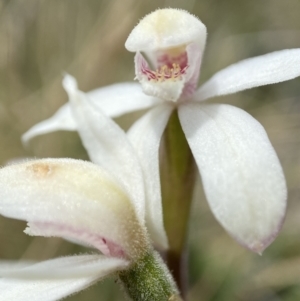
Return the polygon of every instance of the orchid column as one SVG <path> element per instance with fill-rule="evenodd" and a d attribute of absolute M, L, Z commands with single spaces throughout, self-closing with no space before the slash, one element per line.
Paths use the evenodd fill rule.
<path fill-rule="evenodd" d="M 167 263 L 183 293 L 187 291 L 187 253 L 185 249 L 191 203 L 193 194 L 196 172 L 196 166 L 195 162 L 180 125 L 178 117 L 177 111 L 173 111 L 163 137 L 161 148 L 161 177 L 162 195 L 164 218 L 164 223 L 170 247 L 166 255 Z"/>

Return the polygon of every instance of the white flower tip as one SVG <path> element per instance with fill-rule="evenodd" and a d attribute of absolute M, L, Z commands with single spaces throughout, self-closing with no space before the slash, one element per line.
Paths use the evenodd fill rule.
<path fill-rule="evenodd" d="M 285 216 L 285 204 L 278 213 L 277 217 L 273 216 L 274 220 L 273 221 L 266 219 L 264 227 L 261 223 L 260 227 L 255 230 L 256 227 L 253 224 L 252 229 L 253 233 L 248 233 L 251 231 L 248 231 L 247 235 L 242 236 L 238 237 L 234 233 L 233 236 L 238 242 L 246 248 L 255 253 L 262 255 L 264 251 L 275 239 L 278 235 L 283 225 L 284 220 Z"/>
<path fill-rule="evenodd" d="M 64 76 L 62 83 L 62 84 L 64 88 L 68 93 L 72 91 L 77 90 L 78 86 L 77 88 L 77 83 L 76 79 L 72 76 L 66 73 Z"/>
<path fill-rule="evenodd" d="M 265 244 L 261 242 L 257 242 L 255 243 L 250 246 L 246 246 L 249 250 L 255 253 L 256 253 L 261 256 L 263 252 L 267 247 L 269 245 L 265 245 Z"/>
<path fill-rule="evenodd" d="M 21 137 L 21 139 L 22 145 L 25 147 L 23 148 L 28 148 L 29 146 L 29 142 L 33 136 L 30 131 L 25 132 Z"/>
<path fill-rule="evenodd" d="M 167 9 L 159 9 L 145 16 L 135 27 L 130 34 L 125 44 L 126 49 L 133 52 L 140 51 L 150 51 L 176 47 L 182 45 L 186 45 L 193 42 L 197 42 L 201 45 L 201 49 L 203 49 L 206 41 L 206 27 L 198 18 L 183 10 L 177 9 L 169 8 Z"/>

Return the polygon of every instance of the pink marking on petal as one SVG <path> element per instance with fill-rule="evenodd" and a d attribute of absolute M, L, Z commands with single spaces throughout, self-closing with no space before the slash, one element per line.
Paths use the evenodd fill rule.
<path fill-rule="evenodd" d="M 52 237 L 68 237 L 82 242 L 96 248 L 101 251 L 104 255 L 112 257 L 125 258 L 125 253 L 121 246 L 114 242 L 100 235 L 91 232 L 83 228 L 79 228 L 63 224 L 59 224 L 50 222 L 29 222 L 25 232 L 30 235 Z"/>
<path fill-rule="evenodd" d="M 190 43 L 192 44 L 187 45 L 186 49 L 187 57 L 187 61 L 188 63 L 191 67 L 189 71 L 189 75 L 187 75 L 187 80 L 183 89 L 181 96 L 184 99 L 188 99 L 195 93 L 197 86 L 200 70 L 202 60 L 202 56 L 203 54 L 198 44 L 194 43 Z"/>
<path fill-rule="evenodd" d="M 173 62 L 169 60 L 165 56 L 166 62 L 167 63 L 161 66 L 155 71 L 151 70 L 147 62 L 143 56 L 139 53 L 137 53 L 136 58 L 136 72 L 138 79 L 142 79 L 139 77 L 146 77 L 147 81 L 152 81 L 161 82 L 169 80 L 175 81 L 178 80 L 182 80 L 182 76 L 185 75 L 188 68 L 188 66 L 183 64 L 183 62 L 181 62 L 182 66 L 181 66 L 177 63 L 175 61 Z M 162 59 L 164 59 L 163 57 L 162 55 Z"/>
<path fill-rule="evenodd" d="M 278 235 L 283 226 L 284 221 L 286 212 L 284 210 L 284 212 L 279 222 L 277 227 L 271 234 L 261 241 L 258 241 L 250 245 L 248 245 L 244 242 L 237 238 L 233 235 L 232 236 L 236 241 L 247 249 L 260 255 L 262 255 L 263 251 L 273 242 Z"/>
<path fill-rule="evenodd" d="M 181 97 L 185 98 L 189 98 L 195 93 L 197 86 L 197 82 L 196 82 L 192 80 L 191 80 L 187 82 L 184 87 L 182 92 Z"/>

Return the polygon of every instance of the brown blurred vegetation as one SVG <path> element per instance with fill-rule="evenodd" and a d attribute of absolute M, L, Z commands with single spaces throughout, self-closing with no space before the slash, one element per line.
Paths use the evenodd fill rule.
<path fill-rule="evenodd" d="M 200 81 L 202 82 L 218 70 L 241 59 L 281 49 L 300 47 L 300 0 L 200 0 L 177 0 L 153 1 L 139 0 L 0 0 L 0 164 L 23 157 L 61 157 L 88 158 L 76 132 L 58 132 L 35 138 L 26 150 L 22 145 L 19 137 L 34 124 L 52 115 L 67 99 L 61 85 L 62 73 L 67 72 L 77 77 L 81 89 L 85 91 L 116 82 L 133 80 L 134 76 L 133 55 L 125 50 L 124 43 L 130 31 L 140 18 L 157 8 L 168 7 L 177 7 L 186 9 L 200 18 L 208 27 L 208 41 Z M 300 99 L 300 78 L 289 82 L 255 89 L 211 101 L 230 103 L 245 109 L 264 125 L 283 165 L 289 190 L 289 205 L 285 224 L 280 235 L 261 257 L 245 250 L 229 237 L 214 219 L 205 201 L 200 182 L 197 188 L 190 227 L 190 285 L 189 300 L 216 301 L 289 301 L 300 300 Z M 25 223 L 0 217 L 0 259 L 34 259 L 41 260 L 63 255 L 85 252 L 85 249 L 59 239 L 31 238 L 24 234 Z M 87 290 L 65 300 L 124 300 L 112 280 L 107 280 Z M 131 114 L 117 120 L 123 127 L 127 127 L 137 115 Z"/>

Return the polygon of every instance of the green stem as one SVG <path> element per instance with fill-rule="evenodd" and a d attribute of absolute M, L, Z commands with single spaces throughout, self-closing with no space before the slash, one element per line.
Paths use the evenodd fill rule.
<path fill-rule="evenodd" d="M 130 298 L 134 301 L 182 301 L 178 293 L 178 290 L 174 281 L 167 268 L 157 253 L 153 251 L 148 253 L 143 257 L 137 261 L 128 269 L 119 273 L 119 278 L 123 287 Z"/>
<path fill-rule="evenodd" d="M 185 295 L 187 287 L 187 263 L 186 240 L 191 203 L 195 181 L 196 167 L 193 157 L 185 136 L 182 130 L 178 116 L 177 109 L 171 116 L 163 137 L 161 147 L 161 164 L 160 169 L 162 192 L 164 219 L 164 223 L 169 242 L 169 250 L 167 253 L 167 264 L 173 275 L 182 294 Z"/>

